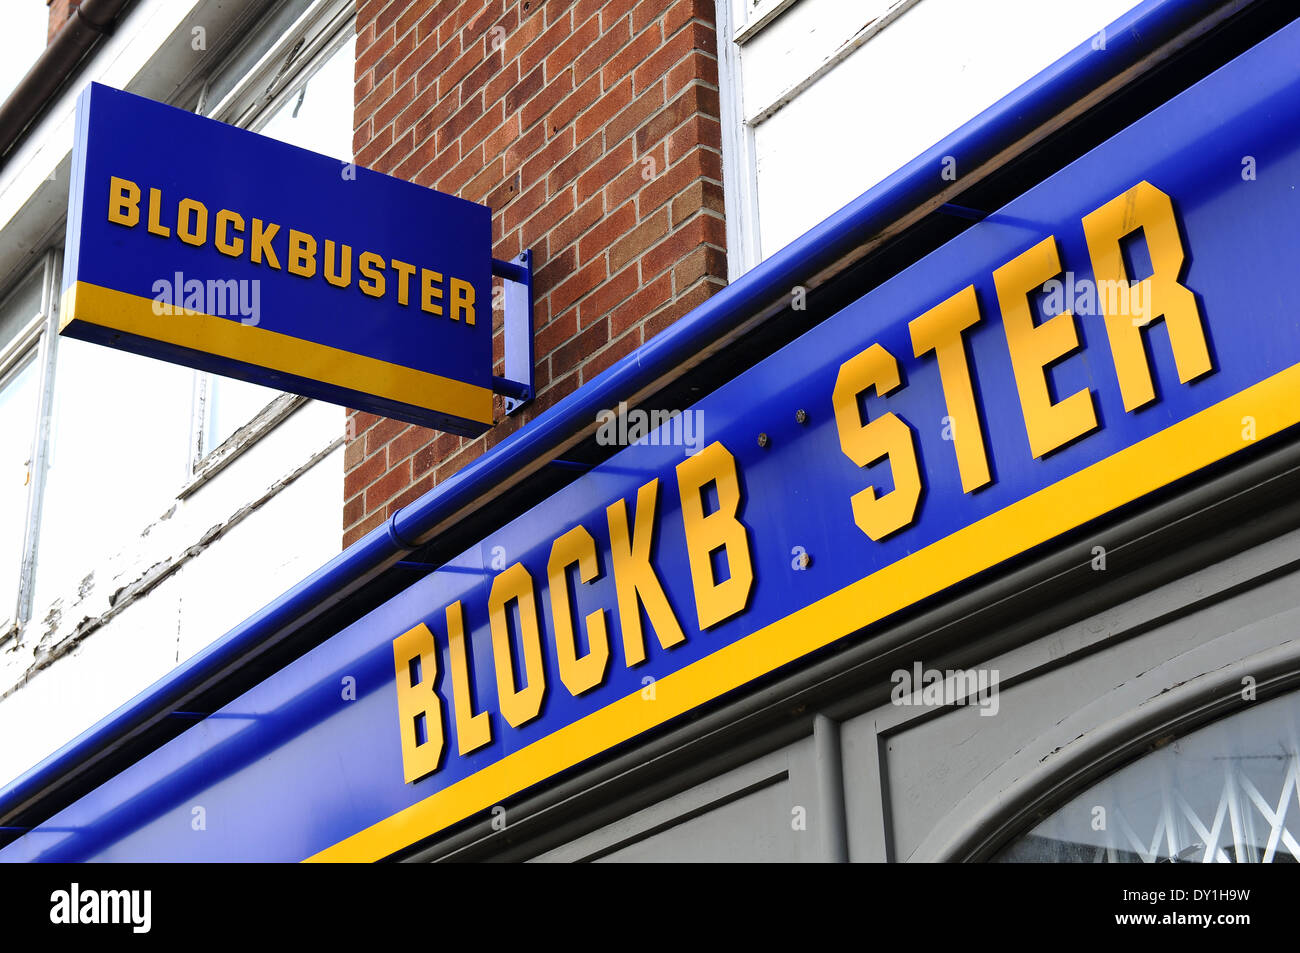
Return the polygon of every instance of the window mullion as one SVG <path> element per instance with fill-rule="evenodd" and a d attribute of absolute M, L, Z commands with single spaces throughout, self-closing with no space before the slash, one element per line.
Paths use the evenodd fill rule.
<path fill-rule="evenodd" d="M 28 490 L 26 530 L 22 553 L 18 595 L 17 618 L 20 639 L 23 625 L 29 620 L 35 580 L 35 570 L 46 474 L 48 465 L 51 422 L 53 412 L 55 367 L 58 344 L 59 296 L 61 276 L 62 254 L 56 249 L 51 249 L 45 257 L 42 296 L 43 331 L 41 335 L 37 357 L 40 378 L 30 468 L 31 480 Z"/>

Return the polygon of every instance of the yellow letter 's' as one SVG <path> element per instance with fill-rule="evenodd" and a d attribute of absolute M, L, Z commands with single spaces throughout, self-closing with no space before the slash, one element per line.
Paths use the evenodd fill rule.
<path fill-rule="evenodd" d="M 359 282 L 360 289 L 369 296 L 378 298 L 383 296 L 385 289 L 385 277 L 383 273 L 385 263 L 382 257 L 374 253 L 364 252 L 359 257 L 359 271 L 363 277 Z"/>
<path fill-rule="evenodd" d="M 859 467 L 865 467 L 888 456 L 894 485 L 890 492 L 878 496 L 871 485 L 851 497 L 851 506 L 856 524 L 870 538 L 877 541 L 910 524 L 914 518 L 922 490 L 913 432 L 907 423 L 891 412 L 863 423 L 858 396 L 873 387 L 882 397 L 900 385 L 897 361 L 880 344 L 874 344 L 841 365 L 832 396 L 840 444 L 844 454 Z"/>

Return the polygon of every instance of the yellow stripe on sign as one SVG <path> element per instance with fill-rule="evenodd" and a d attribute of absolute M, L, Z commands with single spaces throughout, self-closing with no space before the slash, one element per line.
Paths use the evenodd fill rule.
<path fill-rule="evenodd" d="M 645 700 L 639 691 L 562 728 L 470 776 L 306 859 L 315 862 L 377 861 L 553 775 L 982 571 L 1246 447 L 1244 418 L 1253 418 L 1257 440 L 1300 422 L 1300 365 L 1296 365 L 968 526 L 655 682 L 655 699 Z"/>
<path fill-rule="evenodd" d="M 492 393 L 489 389 L 227 319 L 178 308 L 171 314 L 156 314 L 154 300 L 79 281 L 63 292 L 60 332 L 75 320 L 300 377 L 489 425 L 493 422 Z"/>

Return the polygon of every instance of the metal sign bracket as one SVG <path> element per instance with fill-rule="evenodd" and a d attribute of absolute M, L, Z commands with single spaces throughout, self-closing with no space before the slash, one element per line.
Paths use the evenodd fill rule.
<path fill-rule="evenodd" d="M 504 376 L 493 376 L 493 391 L 505 397 L 505 410 L 508 415 L 516 412 L 534 399 L 533 275 L 531 250 L 525 250 L 512 261 L 492 259 L 492 275 L 504 279 Z"/>

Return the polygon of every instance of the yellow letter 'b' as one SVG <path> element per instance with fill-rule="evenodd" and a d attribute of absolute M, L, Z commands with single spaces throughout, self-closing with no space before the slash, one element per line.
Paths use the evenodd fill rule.
<path fill-rule="evenodd" d="M 139 186 L 134 182 L 113 176 L 110 180 L 110 190 L 108 214 L 109 221 L 128 227 L 134 227 L 140 219 L 139 206 L 141 195 Z"/>
<path fill-rule="evenodd" d="M 438 672 L 438 656 L 432 633 L 422 622 L 393 641 L 400 732 L 405 780 L 411 782 L 432 773 L 438 767 L 444 744 L 444 733 L 441 701 L 434 688 Z"/>
<path fill-rule="evenodd" d="M 680 494 L 683 520 L 700 630 L 705 629 L 743 611 L 752 588 L 754 576 L 746 526 L 737 518 L 741 497 L 735 459 L 720 442 L 716 441 L 677 466 L 676 471 Z M 720 548 L 726 553 L 728 579 L 718 583 L 713 574 L 712 554 Z M 706 516 L 703 510 L 702 489 L 711 481 L 716 485 L 718 508 Z"/>

